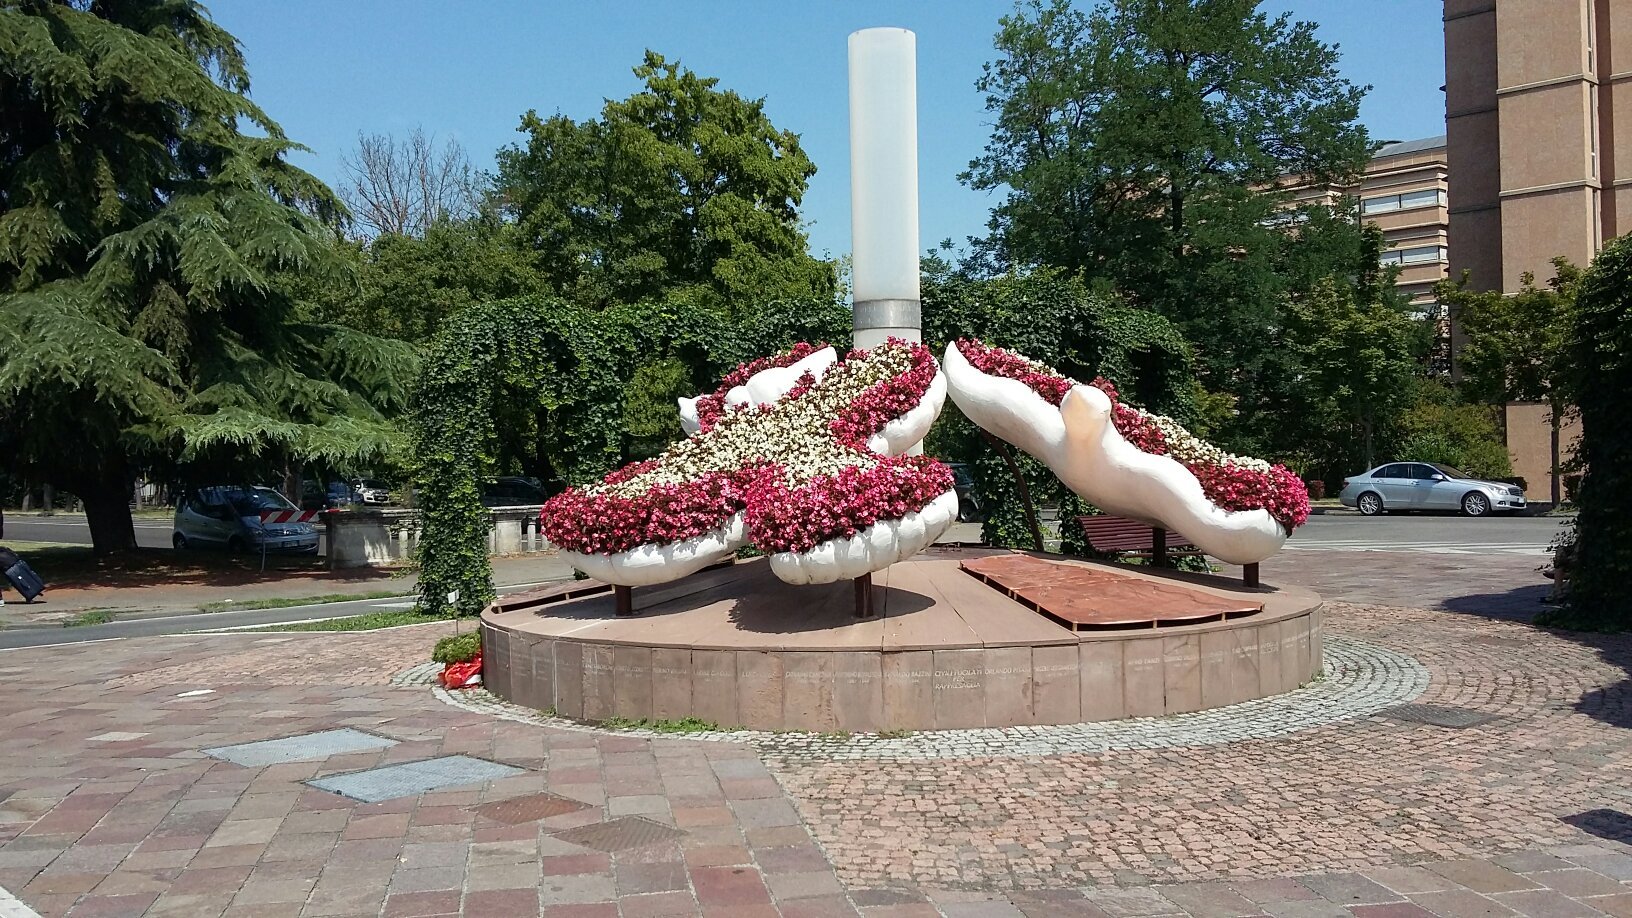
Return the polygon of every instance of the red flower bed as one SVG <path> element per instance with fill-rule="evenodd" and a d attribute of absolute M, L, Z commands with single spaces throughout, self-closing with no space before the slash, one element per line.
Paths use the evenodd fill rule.
<path fill-rule="evenodd" d="M 932 354 L 927 348 L 892 337 L 886 343 L 893 345 L 910 345 L 912 349 L 912 369 L 869 388 L 828 425 L 839 441 L 857 450 L 865 450 L 868 438 L 883 429 L 890 421 L 902 416 L 919 404 L 928 392 L 938 370 Z M 844 359 L 849 360 L 863 357 L 865 352 L 852 350 Z"/>
<path fill-rule="evenodd" d="M 746 484 L 757 472 L 751 468 L 732 473 L 713 473 L 682 484 L 654 486 L 638 498 L 627 498 L 607 493 L 590 493 L 575 487 L 550 498 L 540 512 L 541 529 L 549 541 L 562 548 L 586 554 L 609 554 L 625 551 L 644 544 L 664 544 L 685 540 L 722 527 L 731 516 L 743 509 L 742 493 Z"/>
<path fill-rule="evenodd" d="M 923 457 L 885 458 L 865 449 L 868 438 L 922 401 L 938 371 L 931 352 L 920 344 L 891 339 L 884 347 L 909 348 L 909 368 L 863 389 L 828 425 L 835 441 L 828 448 L 860 459 L 835 473 L 800 482 L 782 465 L 759 460 L 738 469 L 709 472 L 684 482 L 655 484 L 636 496 L 624 496 L 606 489 L 662 469 L 665 457 L 629 465 L 606 476 L 598 487 L 570 489 L 548 500 L 541 513 L 541 528 L 551 543 L 584 554 L 614 554 L 648 544 L 671 544 L 722 528 L 736 512 L 745 512 L 753 542 L 765 551 L 805 551 L 828 539 L 850 536 L 881 519 L 893 519 L 918 510 L 953 487 L 950 468 Z M 800 344 L 790 352 L 739 366 L 715 393 L 697 399 L 701 439 L 725 415 L 725 393 L 765 368 L 787 366 L 817 351 L 816 345 Z M 821 384 L 808 374 L 779 402 L 757 409 L 767 424 L 775 424 L 775 413 Z M 851 351 L 843 362 L 866 360 L 870 352 Z M 838 382 L 844 379 L 842 362 L 826 377 Z"/>
<path fill-rule="evenodd" d="M 883 458 L 871 467 L 849 466 L 836 475 L 819 477 L 804 485 L 789 485 L 781 475 L 764 475 L 748 487 L 745 518 L 754 544 L 766 552 L 805 552 L 828 540 L 849 537 L 881 520 L 894 520 L 920 510 L 953 487 L 952 471 L 940 462 L 920 455 Z"/>
<path fill-rule="evenodd" d="M 1306 485 L 1285 466 L 1273 465 L 1266 471 L 1224 463 L 1186 461 L 1176 458 L 1197 477 L 1207 498 L 1223 509 L 1233 511 L 1264 509 L 1289 532 L 1306 522 L 1310 508 Z M 1052 405 L 1059 406 L 1075 382 L 1014 353 L 971 339 L 958 339 L 957 346 L 972 366 L 984 373 L 1020 381 Z M 1171 454 L 1166 435 L 1152 415 L 1124 403 L 1112 383 L 1100 376 L 1091 384 L 1108 395 L 1112 404 L 1112 423 L 1120 435 L 1142 451 L 1154 455 Z"/>

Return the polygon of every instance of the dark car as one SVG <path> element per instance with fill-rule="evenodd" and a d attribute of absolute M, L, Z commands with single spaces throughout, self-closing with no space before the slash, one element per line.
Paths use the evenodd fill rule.
<path fill-rule="evenodd" d="M 484 505 L 490 507 L 536 506 L 544 503 L 548 496 L 537 479 L 515 476 L 505 476 L 483 485 L 481 498 Z"/>
<path fill-rule="evenodd" d="M 975 492 L 975 481 L 966 463 L 954 462 L 947 464 L 954 474 L 954 486 L 959 504 L 959 522 L 980 522 L 985 520 L 985 511 Z"/>

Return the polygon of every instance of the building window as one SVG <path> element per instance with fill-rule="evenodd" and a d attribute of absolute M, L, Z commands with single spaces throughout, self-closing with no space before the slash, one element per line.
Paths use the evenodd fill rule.
<path fill-rule="evenodd" d="M 1445 205 L 1445 192 L 1438 189 L 1424 189 L 1399 194 L 1369 197 L 1362 199 L 1362 213 L 1367 215 L 1402 210 Z"/>
<path fill-rule="evenodd" d="M 1400 248 L 1383 253 L 1379 260 L 1381 265 L 1413 265 L 1439 262 L 1443 264 L 1447 259 L 1446 247 L 1437 245 Z"/>

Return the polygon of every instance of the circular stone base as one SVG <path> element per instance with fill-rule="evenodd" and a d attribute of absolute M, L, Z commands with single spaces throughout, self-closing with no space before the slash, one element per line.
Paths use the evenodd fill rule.
<path fill-rule="evenodd" d="M 1321 669 L 1320 600 L 1305 590 L 1266 588 L 1250 590 L 1231 580 L 1040 556 L 1114 576 L 1116 591 L 1135 601 L 1142 583 L 1170 598 L 1174 587 L 1197 593 L 1197 601 L 1263 604 L 1258 613 L 1195 624 L 1073 632 L 960 568 L 961 561 L 998 552 L 936 548 L 874 574 L 874 619 L 854 618 L 852 583 L 792 587 L 773 576 L 762 559 L 709 570 L 680 581 L 634 591 L 635 617 L 616 617 L 610 588 L 592 581 L 571 582 L 503 598 L 483 612 L 484 680 L 490 692 L 513 703 L 580 720 L 695 720 L 759 730 L 884 732 L 1075 723 L 1192 712 L 1280 694 L 1307 682 Z"/>

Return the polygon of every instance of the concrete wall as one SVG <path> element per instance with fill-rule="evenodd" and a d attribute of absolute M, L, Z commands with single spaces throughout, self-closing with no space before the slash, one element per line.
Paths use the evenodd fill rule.
<path fill-rule="evenodd" d="M 343 568 L 386 565 L 408 561 L 419 544 L 421 529 L 418 511 L 397 509 L 352 509 L 325 513 L 328 564 L 332 568 Z M 491 508 L 488 549 L 489 555 L 510 555 L 548 550 L 551 546 L 544 540 L 538 524 L 540 506 Z"/>
<path fill-rule="evenodd" d="M 1550 423 L 1550 410 L 1546 404 L 1533 402 L 1514 402 L 1506 405 L 1505 416 L 1508 448 L 1514 475 L 1525 478 L 1527 499 L 1534 501 L 1552 501 L 1552 469 Z M 1579 422 L 1574 416 L 1567 418 L 1560 434 L 1560 462 L 1567 462 L 1573 453 L 1572 447 L 1581 432 Z"/>

